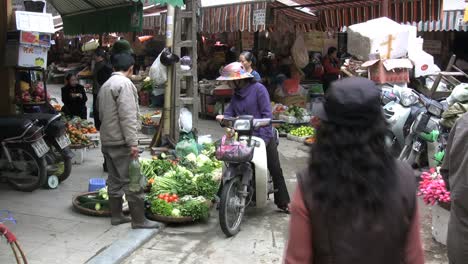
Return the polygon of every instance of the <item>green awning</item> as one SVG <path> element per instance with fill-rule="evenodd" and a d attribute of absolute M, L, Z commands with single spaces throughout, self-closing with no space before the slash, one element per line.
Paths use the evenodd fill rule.
<path fill-rule="evenodd" d="M 141 4 L 133 4 L 98 10 L 90 12 L 79 13 L 71 15 L 66 15 L 62 17 L 64 26 L 63 30 L 66 35 L 95 34 L 114 32 L 142 32 L 143 9 Z"/>
<path fill-rule="evenodd" d="M 152 4 L 166 4 L 171 5 L 175 7 L 179 6 L 180 7 L 184 5 L 184 1 L 182 0 L 147 0 L 147 3 Z M 140 0 L 135 0 L 138 1 Z"/>

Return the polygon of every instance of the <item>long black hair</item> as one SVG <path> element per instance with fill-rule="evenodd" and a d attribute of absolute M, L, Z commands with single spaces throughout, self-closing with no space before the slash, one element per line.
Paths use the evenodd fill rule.
<path fill-rule="evenodd" d="M 309 170 L 309 178 L 304 189 L 310 190 L 316 205 L 323 210 L 332 210 L 336 213 L 347 213 L 363 210 L 377 213 L 386 207 L 386 198 L 391 191 L 395 189 L 396 183 L 396 163 L 385 143 L 385 136 L 387 129 L 387 124 L 383 115 L 374 122 L 368 126 L 345 126 L 323 121 L 317 129 L 316 143 L 311 152 Z"/>

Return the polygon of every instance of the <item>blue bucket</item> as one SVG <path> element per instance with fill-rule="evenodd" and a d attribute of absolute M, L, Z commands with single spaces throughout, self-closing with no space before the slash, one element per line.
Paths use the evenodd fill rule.
<path fill-rule="evenodd" d="M 102 178 L 93 178 L 89 180 L 89 183 L 88 192 L 93 192 L 98 191 L 103 188 L 106 187 L 106 180 Z"/>

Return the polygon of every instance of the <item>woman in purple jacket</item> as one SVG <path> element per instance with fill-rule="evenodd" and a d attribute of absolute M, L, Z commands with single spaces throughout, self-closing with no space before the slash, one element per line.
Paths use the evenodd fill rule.
<path fill-rule="evenodd" d="M 217 116 L 217 120 L 221 120 L 225 117 L 235 117 L 243 115 L 251 115 L 255 118 L 259 119 L 264 118 L 273 118 L 270 99 L 267 89 L 262 84 L 255 81 L 254 76 L 246 71 L 240 62 L 234 62 L 223 68 L 221 75 L 217 80 L 224 81 L 235 91 L 228 108 L 225 111 L 224 115 Z M 254 136 L 260 137 L 265 141 L 267 154 L 268 169 L 272 177 L 274 189 L 279 190 L 274 193 L 274 200 L 278 208 L 289 214 L 289 205 L 290 199 L 280 163 L 276 140 L 274 137 L 272 126 L 267 126 L 254 131 Z"/>

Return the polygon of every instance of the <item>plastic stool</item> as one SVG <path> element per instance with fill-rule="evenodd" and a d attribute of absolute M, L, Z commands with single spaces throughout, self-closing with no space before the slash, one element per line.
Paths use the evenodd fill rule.
<path fill-rule="evenodd" d="M 93 178 L 89 180 L 89 183 L 88 192 L 91 192 L 98 191 L 103 188 L 106 187 L 106 180 L 102 178 Z"/>

